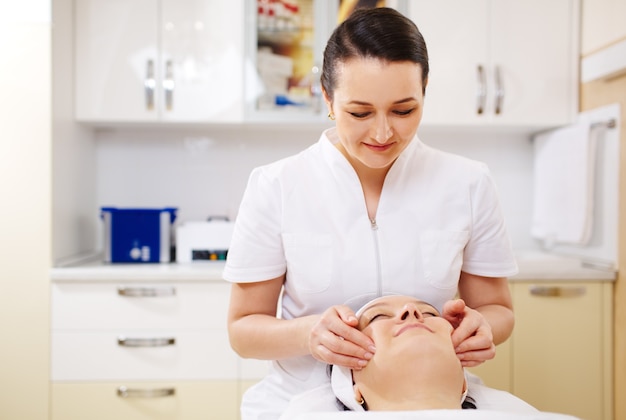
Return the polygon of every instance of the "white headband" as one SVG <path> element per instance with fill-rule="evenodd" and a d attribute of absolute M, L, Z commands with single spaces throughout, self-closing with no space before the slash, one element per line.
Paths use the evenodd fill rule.
<path fill-rule="evenodd" d="M 346 407 L 352 411 L 364 411 L 363 407 L 355 398 L 355 394 L 353 384 L 352 370 L 347 367 L 337 365 L 333 365 L 331 375 L 331 385 L 333 392 L 337 399 L 343 403 Z M 358 319 L 365 309 L 377 301 L 386 296 L 384 296 L 372 300 L 361 307 L 355 314 Z M 468 392 L 469 382 L 465 369 L 463 369 L 466 384 L 465 385 L 465 389 L 461 397 L 461 404 L 465 401 Z"/>

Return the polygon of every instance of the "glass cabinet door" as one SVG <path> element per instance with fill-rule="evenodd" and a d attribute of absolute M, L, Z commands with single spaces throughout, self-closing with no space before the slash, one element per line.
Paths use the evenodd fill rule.
<path fill-rule="evenodd" d="M 248 41 L 249 58 L 246 79 L 246 87 L 247 119 L 253 121 L 299 122 L 304 121 L 325 121 L 327 112 L 322 97 L 320 78 L 324 47 L 330 35 L 339 21 L 343 19 L 356 7 L 369 7 L 384 6 L 395 7 L 402 11 L 404 0 L 249 0 L 248 26 L 252 28 Z"/>

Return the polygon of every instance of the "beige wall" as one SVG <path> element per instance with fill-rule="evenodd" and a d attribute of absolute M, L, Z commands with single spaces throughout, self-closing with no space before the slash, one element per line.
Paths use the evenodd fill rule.
<path fill-rule="evenodd" d="M 49 372 L 49 285 L 48 274 L 50 266 L 51 186 L 51 73 L 50 56 L 51 22 L 24 22 L 5 20 L 0 25 L 0 275 L 0 419 L 40 420 L 48 418 Z"/>
<path fill-rule="evenodd" d="M 619 227 L 619 263 L 618 267 L 619 273 L 614 289 L 614 402 L 614 409 L 615 419 L 626 419 L 626 401 L 622 396 L 626 395 L 626 361 L 623 357 L 626 353 L 626 183 L 622 182 L 626 179 L 626 129 L 623 123 L 626 119 L 626 75 L 608 80 L 598 80 L 581 85 L 581 110 L 583 111 L 614 103 L 620 103 L 622 125 L 620 131 L 621 135 L 620 142 L 621 153 L 620 160 L 620 178 L 621 182 L 620 189 L 619 212 L 620 216 Z"/>
<path fill-rule="evenodd" d="M 619 214 L 619 249 L 618 276 L 614 288 L 614 419 L 626 419 L 626 401 L 623 397 L 626 393 L 626 330 L 626 181 L 626 128 L 623 123 L 626 119 L 626 73 L 618 71 L 618 75 L 588 82 L 581 85 L 580 109 L 583 111 L 614 103 L 620 103 L 621 109 L 620 167 Z M 623 19 L 626 14 L 626 0 L 582 0 L 582 29 L 581 40 L 583 57 L 588 57 L 626 40 L 626 26 Z"/>

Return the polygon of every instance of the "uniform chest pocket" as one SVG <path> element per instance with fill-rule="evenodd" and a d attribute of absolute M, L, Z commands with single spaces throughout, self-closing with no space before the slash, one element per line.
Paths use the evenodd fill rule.
<path fill-rule="evenodd" d="M 310 293 L 315 293 L 323 291 L 328 288 L 331 280 L 332 266 L 332 238 L 330 234 L 317 234 L 313 233 L 297 234 L 286 233 L 282 235 L 287 265 L 287 281 L 292 282 L 294 287 L 303 292 Z"/>
<path fill-rule="evenodd" d="M 439 289 L 449 289 L 458 287 L 458 281 L 463 262 L 463 254 L 464 248 L 469 239 L 469 231 L 445 231 L 431 230 L 423 233 L 420 238 L 420 242 L 422 253 L 422 260 L 425 277 L 429 284 Z"/>

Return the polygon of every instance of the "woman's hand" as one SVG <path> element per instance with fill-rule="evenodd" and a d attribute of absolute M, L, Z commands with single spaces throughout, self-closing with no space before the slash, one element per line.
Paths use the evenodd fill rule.
<path fill-rule="evenodd" d="M 452 336 L 452 341 L 458 357 L 464 367 L 473 367 L 495 357 L 495 348 L 492 331 L 490 325 L 481 313 L 467 306 L 462 299 L 457 299 L 448 301 L 444 304 L 442 316 L 450 322 L 454 329 Z"/>
<path fill-rule="evenodd" d="M 326 363 L 344 366 L 353 369 L 362 369 L 372 357 L 375 350 L 374 344 L 371 339 L 357 329 L 358 321 L 352 309 L 345 305 L 330 306 L 313 326 L 309 335 L 309 350 L 313 357 Z"/>

